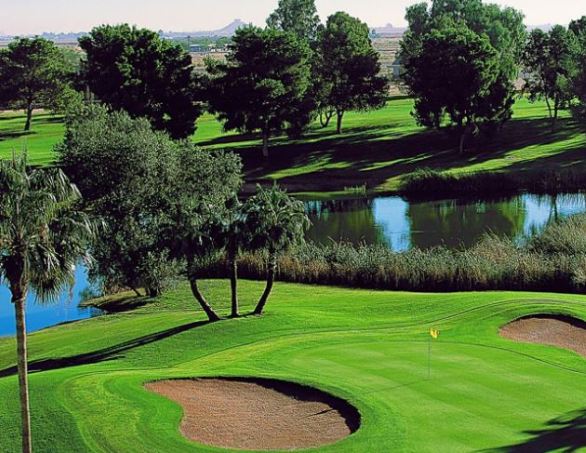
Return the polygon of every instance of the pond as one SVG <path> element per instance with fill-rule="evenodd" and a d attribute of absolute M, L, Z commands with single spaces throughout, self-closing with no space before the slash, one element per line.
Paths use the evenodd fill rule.
<path fill-rule="evenodd" d="M 100 310 L 92 308 L 82 308 L 78 306 L 81 300 L 81 292 L 90 286 L 85 268 L 81 266 L 76 269 L 75 278 L 75 283 L 71 291 L 67 291 L 59 297 L 55 303 L 47 304 L 41 304 L 36 301 L 34 294 L 28 295 L 26 312 L 27 332 L 33 332 L 48 327 L 63 323 L 89 318 L 103 314 Z M 10 300 L 10 292 L 5 285 L 0 285 L 0 337 L 5 336 L 11 336 L 15 334 L 14 308 Z"/>
<path fill-rule="evenodd" d="M 306 201 L 306 207 L 313 224 L 308 234 L 309 239 L 322 243 L 342 240 L 354 243 L 383 244 L 396 251 L 404 251 L 413 247 L 428 248 L 441 245 L 452 248 L 467 247 L 474 245 L 487 233 L 519 239 L 538 231 L 553 219 L 586 212 L 586 195 L 578 194 L 551 196 L 540 196 L 527 194 L 511 198 L 489 201 L 449 200 L 426 202 L 409 202 L 399 197 L 382 197 L 370 199 L 319 201 Z M 27 302 L 27 330 L 31 332 L 62 323 L 85 319 L 103 314 L 98 310 L 91 308 L 80 308 L 81 292 L 90 286 L 85 267 L 79 267 L 76 271 L 76 281 L 72 291 L 64 293 L 55 304 L 44 305 L 36 302 L 34 296 L 30 295 Z M 8 289 L 0 285 L 0 336 L 15 335 L 14 314 Z"/>
<path fill-rule="evenodd" d="M 514 239 L 521 239 L 532 233 L 540 230 L 553 219 L 586 212 L 586 194 L 572 194 L 552 196 L 524 195 L 491 201 L 465 200 L 447 200 L 427 202 L 410 202 L 398 197 L 384 197 L 369 199 L 322 201 L 309 201 L 305 205 L 313 224 L 307 238 L 320 243 L 327 243 L 333 240 L 355 243 L 384 244 L 395 251 L 403 251 L 413 248 L 430 248 L 436 246 L 443 246 L 451 248 L 469 247 L 477 243 L 487 233 Z"/>

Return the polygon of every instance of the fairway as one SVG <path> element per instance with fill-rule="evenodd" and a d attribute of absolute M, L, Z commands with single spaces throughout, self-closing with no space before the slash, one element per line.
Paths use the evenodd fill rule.
<path fill-rule="evenodd" d="M 512 342 L 499 336 L 499 328 L 513 320 L 532 314 L 561 314 L 586 319 L 586 296 L 504 292 L 437 294 L 378 292 L 285 284 L 278 284 L 266 315 L 205 325 L 186 286 L 181 286 L 154 302 L 127 301 L 131 311 L 48 329 L 30 336 L 32 369 L 31 384 L 34 444 L 36 451 L 137 451 L 223 451 L 189 442 L 178 430 L 183 416 L 179 405 L 143 388 L 146 382 L 171 378 L 216 377 L 254 377 L 278 379 L 310 385 L 351 402 L 361 413 L 361 427 L 354 435 L 318 451 L 352 452 L 387 451 L 427 452 L 579 450 L 586 447 L 586 360 L 572 351 L 548 346 Z M 14 373 L 15 356 L 13 340 L 0 341 L 0 395 L 5 407 L 0 413 L 0 444 L 3 452 L 19 451 L 17 382 Z M 201 287 L 212 302 L 230 300 L 227 281 L 204 281 Z M 251 308 L 264 285 L 259 282 L 242 281 L 241 296 L 245 310 Z M 440 329 L 440 337 L 431 344 L 431 362 L 428 355 L 430 328 Z"/>
<path fill-rule="evenodd" d="M 335 125 L 322 129 L 316 121 L 302 138 L 295 140 L 282 136 L 273 139 L 270 159 L 266 161 L 260 157 L 261 139 L 257 136 L 223 132 L 221 124 L 211 115 L 205 114 L 198 121 L 198 128 L 193 138 L 194 143 L 207 149 L 223 149 L 237 152 L 243 157 L 245 176 L 248 183 L 276 181 L 293 192 L 315 197 L 349 195 L 366 191 L 373 193 L 392 193 L 398 190 L 402 179 L 419 168 L 428 167 L 458 175 L 467 173 L 496 172 L 524 175 L 533 172 L 541 176 L 545 171 L 563 170 L 585 171 L 586 134 L 578 128 L 567 111 L 562 112 L 557 130 L 552 132 L 545 102 L 530 103 L 525 99 L 519 99 L 515 105 L 513 118 L 493 139 L 483 138 L 471 144 L 467 153 L 461 156 L 457 151 L 457 140 L 439 132 L 431 132 L 417 126 L 411 114 L 413 102 L 410 98 L 395 98 L 383 109 L 370 112 L 349 112 L 344 119 L 344 134 L 335 135 Z M 36 164 L 50 164 L 56 158 L 52 148 L 62 140 L 64 128 L 61 117 L 44 114 L 35 116 L 32 133 L 22 134 L 24 119 L 21 114 L 5 113 L 0 118 L 0 157 L 9 157 L 13 150 L 29 149 L 29 162 Z"/>

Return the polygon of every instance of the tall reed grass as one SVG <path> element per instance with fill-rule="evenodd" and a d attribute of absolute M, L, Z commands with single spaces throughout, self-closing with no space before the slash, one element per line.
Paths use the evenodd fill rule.
<path fill-rule="evenodd" d="M 346 243 L 334 243 L 327 245 L 308 243 L 280 258 L 278 264 L 278 279 L 283 281 L 374 289 L 438 292 L 484 290 L 511 290 L 569 292 L 582 292 L 586 285 L 586 216 L 578 216 L 549 225 L 544 231 L 521 244 L 492 235 L 485 237 L 478 245 L 466 250 L 451 250 L 446 248 L 416 249 L 400 253 L 394 252 L 382 245 L 366 245 L 356 246 Z M 266 272 L 266 257 L 262 253 L 242 255 L 239 264 L 240 276 L 252 279 L 263 279 Z M 215 262 L 207 264 L 206 275 L 212 277 L 226 277 L 224 258 L 219 256 Z"/>

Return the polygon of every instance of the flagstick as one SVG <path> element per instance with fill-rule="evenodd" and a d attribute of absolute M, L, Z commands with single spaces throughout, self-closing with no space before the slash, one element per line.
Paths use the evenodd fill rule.
<path fill-rule="evenodd" d="M 432 342 L 432 338 L 430 334 L 428 342 L 428 379 L 432 378 L 431 377 L 431 358 Z"/>

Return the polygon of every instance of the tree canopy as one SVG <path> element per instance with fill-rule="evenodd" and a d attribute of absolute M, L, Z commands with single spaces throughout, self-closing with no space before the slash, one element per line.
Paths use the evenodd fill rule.
<path fill-rule="evenodd" d="M 559 111 L 563 106 L 568 104 L 573 96 L 571 89 L 571 82 L 574 76 L 575 69 L 574 54 L 574 43 L 575 39 L 572 33 L 562 26 L 555 26 L 548 33 L 536 28 L 530 33 L 523 59 L 528 73 L 526 90 L 530 93 L 530 100 L 545 99 L 552 122 L 552 127 L 555 127 Z"/>
<path fill-rule="evenodd" d="M 25 110 L 26 116 L 25 131 L 30 131 L 33 113 L 34 108 L 53 108 L 67 87 L 75 70 L 74 64 L 63 50 L 58 48 L 54 43 L 43 38 L 36 37 L 34 38 L 20 38 L 10 43 L 6 49 L 0 50 L 0 102 L 7 106 Z"/>
<path fill-rule="evenodd" d="M 86 58 L 82 66 L 82 76 L 89 89 L 104 103 L 116 110 L 124 110 L 134 117 L 146 117 L 156 129 L 166 131 L 174 138 L 186 138 L 194 133 L 196 120 L 202 111 L 196 99 L 197 81 L 193 72 L 191 56 L 178 45 L 163 39 L 155 32 L 126 25 L 111 26 L 107 25 L 95 28 L 86 36 L 79 39 L 80 47 L 86 52 Z"/>
<path fill-rule="evenodd" d="M 280 0 L 277 9 L 271 14 L 267 20 L 267 26 L 279 30 L 293 33 L 300 39 L 306 39 L 310 44 L 316 41 L 321 24 L 315 4 L 315 0 Z"/>
<path fill-rule="evenodd" d="M 311 85 L 310 49 L 307 43 L 291 33 L 270 29 L 264 29 L 251 26 L 239 29 L 234 36 L 226 63 L 207 65 L 210 76 L 207 89 L 210 111 L 217 114 L 227 130 L 237 130 L 249 133 L 260 131 L 263 139 L 263 156 L 268 157 L 269 140 L 272 135 L 284 130 L 292 134 L 298 133 L 310 123 L 313 109 L 313 101 L 309 96 Z"/>
<path fill-rule="evenodd" d="M 460 152 L 464 149 L 465 138 L 470 134 L 475 134 L 482 129 L 493 132 L 512 116 L 515 91 L 514 84 L 517 78 L 526 35 L 522 13 L 512 8 L 503 8 L 493 4 L 485 4 L 480 0 L 433 0 L 430 8 L 425 2 L 407 8 L 408 30 L 401 44 L 400 58 L 405 68 L 403 77 L 411 95 L 415 97 L 415 116 L 420 124 L 438 129 L 447 125 L 456 126 L 460 137 Z"/>
<path fill-rule="evenodd" d="M 378 54 L 372 45 L 368 25 L 346 13 L 340 12 L 329 17 L 325 28 L 320 34 L 318 43 L 315 67 L 317 72 L 315 79 L 319 85 L 316 89 L 320 112 L 331 116 L 334 112 L 338 118 L 337 130 L 340 134 L 345 111 L 353 110 L 367 110 L 384 106 L 388 93 L 388 80 L 380 75 L 381 67 Z"/>

